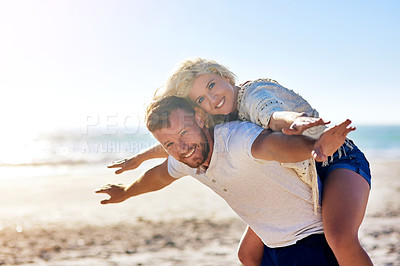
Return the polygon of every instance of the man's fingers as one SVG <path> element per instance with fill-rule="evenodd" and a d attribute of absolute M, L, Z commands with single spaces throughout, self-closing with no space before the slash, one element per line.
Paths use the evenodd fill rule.
<path fill-rule="evenodd" d="M 95 193 L 106 193 L 115 185 L 111 184 L 106 184 L 108 185 L 104 185 L 100 187 L 95 190 Z"/>
<path fill-rule="evenodd" d="M 346 128 L 346 130 L 343 134 L 343 136 L 345 136 L 352 131 L 355 131 L 357 129 L 354 127 L 348 127 L 350 128 Z"/>
<path fill-rule="evenodd" d="M 350 132 L 356 130 L 356 127 L 352 126 L 348 127 L 347 126 L 347 131 Z"/>
<path fill-rule="evenodd" d="M 122 159 L 120 160 L 114 161 L 112 162 L 108 165 L 107 166 L 108 168 L 112 168 L 123 167 L 124 165 L 128 160 L 129 159 Z"/>
<path fill-rule="evenodd" d="M 105 191 L 108 191 L 108 189 L 100 188 L 98 189 L 97 190 L 96 188 L 95 193 L 108 193 Z"/>
<path fill-rule="evenodd" d="M 326 160 L 327 159 L 326 155 L 320 153 L 315 150 L 313 150 L 312 153 L 313 158 L 318 162 L 322 162 Z"/>
<path fill-rule="evenodd" d="M 350 126 L 351 122 L 352 121 L 348 119 L 343 122 L 326 130 L 319 140 L 316 143 L 317 147 L 312 153 L 313 158 L 317 161 L 321 162 L 326 160 L 328 155 L 332 155 L 344 142 L 346 138 L 348 133 L 355 130 L 356 127 Z"/>
<path fill-rule="evenodd" d="M 353 126 L 350 126 L 350 125 L 352 121 L 348 119 L 345 120 L 345 121 L 338 125 L 338 126 L 342 131 L 342 136 L 344 136 L 351 132 L 352 131 L 356 130 L 357 129 Z"/>
<path fill-rule="evenodd" d="M 350 119 L 346 119 L 345 121 L 340 124 L 339 123 L 339 127 L 343 127 L 346 128 L 350 125 L 352 121 Z"/>
<path fill-rule="evenodd" d="M 115 174 L 120 174 L 124 172 L 126 170 L 122 169 L 117 169 L 119 170 L 115 171 Z"/>
<path fill-rule="evenodd" d="M 110 200 L 108 199 L 104 200 L 103 199 L 100 203 L 104 205 L 105 204 L 111 203 L 110 202 Z"/>
<path fill-rule="evenodd" d="M 120 184 L 108 184 L 101 187 L 95 190 L 95 193 L 104 193 L 109 195 L 110 197 L 99 202 L 102 204 L 115 203 L 123 201 L 122 197 L 124 193 L 125 186 L 123 184 L 119 183 Z"/>
<path fill-rule="evenodd" d="M 346 120 L 337 125 L 336 125 L 330 128 L 334 128 L 335 130 L 331 132 L 335 132 L 336 134 L 345 132 L 349 132 L 356 129 L 353 126 L 349 127 L 352 121 L 348 119 L 346 119 Z M 353 128 L 355 129 L 352 129 Z"/>
<path fill-rule="evenodd" d="M 125 162 L 126 161 L 116 161 L 118 162 L 113 162 L 108 165 L 107 164 L 107 168 L 113 168 L 122 167 Z"/>
<path fill-rule="evenodd" d="M 107 195 L 107 191 L 110 189 L 108 188 L 106 188 L 102 187 L 102 188 L 97 189 L 96 188 L 95 193 L 106 193 Z M 108 204 L 109 203 L 111 198 L 103 200 L 100 202 L 100 203 L 104 205 L 104 204 Z"/>
<path fill-rule="evenodd" d="M 111 164 L 107 165 L 107 168 L 113 168 L 122 167 L 123 164 Z"/>

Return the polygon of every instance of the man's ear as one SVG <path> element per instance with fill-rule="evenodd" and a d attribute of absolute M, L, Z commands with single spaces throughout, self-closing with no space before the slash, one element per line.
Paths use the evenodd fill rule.
<path fill-rule="evenodd" d="M 206 117 L 206 113 L 201 109 L 198 107 L 194 107 L 195 111 L 195 120 L 199 127 L 202 128 L 205 126 Z"/>

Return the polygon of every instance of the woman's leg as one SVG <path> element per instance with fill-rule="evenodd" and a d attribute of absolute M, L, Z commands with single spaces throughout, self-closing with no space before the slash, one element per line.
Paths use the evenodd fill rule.
<path fill-rule="evenodd" d="M 331 171 L 328 175 L 325 181 L 323 193 L 322 212 L 325 236 L 338 261 L 341 266 L 373 265 L 368 255 L 359 243 L 358 234 L 359 228 L 364 217 L 370 189 L 368 182 L 362 176 L 351 170 L 339 168 Z"/>
<path fill-rule="evenodd" d="M 251 266 L 260 265 L 263 257 L 264 249 L 264 245 L 261 240 L 248 225 L 245 231 L 239 244 L 238 252 L 238 256 L 241 263 L 246 266 Z"/>

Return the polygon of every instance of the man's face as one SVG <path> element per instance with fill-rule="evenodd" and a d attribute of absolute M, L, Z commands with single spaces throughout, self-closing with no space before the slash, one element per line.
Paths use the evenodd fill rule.
<path fill-rule="evenodd" d="M 176 109 L 169 114 L 170 127 L 161 129 L 154 131 L 153 135 L 163 146 L 170 155 L 179 161 L 193 168 L 196 168 L 206 162 L 210 151 L 210 147 L 205 134 L 196 122 L 193 114 L 191 114 L 181 109 Z"/>

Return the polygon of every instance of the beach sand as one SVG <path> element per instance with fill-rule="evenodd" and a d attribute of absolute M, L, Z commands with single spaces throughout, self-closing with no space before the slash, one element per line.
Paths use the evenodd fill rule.
<path fill-rule="evenodd" d="M 130 183 L 134 177 L 155 163 L 149 162 L 136 170 L 116 176 L 112 170 L 101 167 L 89 174 L 60 174 L 44 177 L 5 179 L 0 189 L 0 265 L 190 265 L 240 265 L 236 255 L 237 244 L 246 226 L 222 200 L 209 189 L 190 177 L 185 177 L 163 190 L 132 198 L 123 203 L 104 206 L 98 202 L 106 196 L 93 193 L 97 187 L 107 183 Z M 400 162 L 372 162 L 373 184 L 366 216 L 360 231 L 360 239 L 376 265 L 400 265 Z"/>

